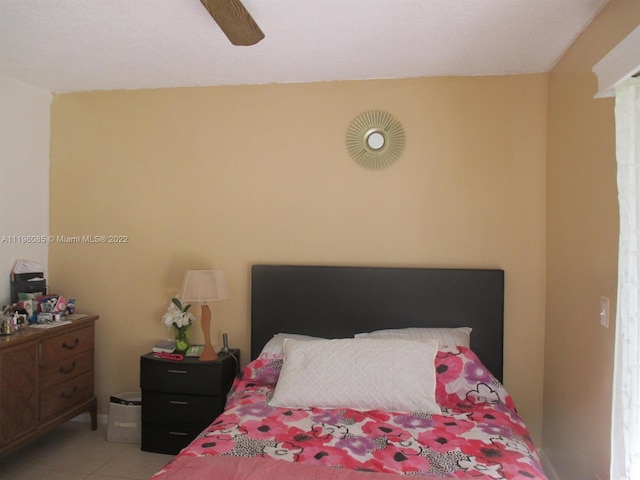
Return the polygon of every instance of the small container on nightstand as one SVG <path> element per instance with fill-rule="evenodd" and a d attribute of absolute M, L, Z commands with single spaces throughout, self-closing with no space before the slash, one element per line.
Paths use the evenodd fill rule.
<path fill-rule="evenodd" d="M 189 443 L 223 411 L 227 395 L 238 370 L 240 351 L 232 348 L 229 353 L 221 352 L 217 361 L 200 362 L 198 358 L 187 357 L 179 362 L 156 357 L 151 352 L 140 357 L 140 385 L 142 393 L 142 427 L 141 450 L 169 454 L 176 454 Z"/>

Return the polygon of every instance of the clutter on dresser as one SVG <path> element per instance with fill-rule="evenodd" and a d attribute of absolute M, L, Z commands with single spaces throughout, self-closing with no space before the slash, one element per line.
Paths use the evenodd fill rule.
<path fill-rule="evenodd" d="M 62 295 L 56 294 L 42 295 L 20 293 L 19 301 L 2 307 L 2 332 L 5 334 L 9 333 L 7 330 L 11 329 L 11 333 L 29 325 L 45 324 L 53 322 L 62 322 L 67 321 L 67 317 L 75 312 L 75 299 L 67 299 Z M 12 327 L 6 327 L 10 322 Z"/>
<path fill-rule="evenodd" d="M 11 303 L 2 307 L 2 314 L 0 318 L 0 335 L 10 335 L 21 329 L 31 325 L 44 327 L 69 323 L 68 316 L 73 314 L 75 310 L 75 299 L 66 297 L 60 294 L 47 294 L 47 286 L 42 266 L 36 262 L 25 260 L 17 260 L 10 275 L 10 285 Z"/>
<path fill-rule="evenodd" d="M 14 333 L 18 330 L 22 328 L 26 323 L 26 314 L 21 314 L 16 311 L 12 315 L 11 313 L 3 314 L 0 324 L 0 335 L 10 335 Z"/>
<path fill-rule="evenodd" d="M 12 303 L 18 303 L 20 294 L 43 295 L 47 293 L 47 286 L 43 267 L 39 263 L 27 260 L 17 260 L 15 263 L 10 275 L 10 294 Z"/>

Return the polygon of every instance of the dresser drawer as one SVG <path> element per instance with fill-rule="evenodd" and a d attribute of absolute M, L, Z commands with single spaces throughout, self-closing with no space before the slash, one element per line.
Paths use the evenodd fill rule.
<path fill-rule="evenodd" d="M 40 419 L 42 420 L 55 415 L 80 403 L 92 397 L 93 395 L 93 372 L 87 372 L 41 392 L 40 397 Z"/>
<path fill-rule="evenodd" d="M 83 351 L 93 349 L 94 341 L 94 324 L 88 326 L 80 329 L 69 331 L 43 341 L 40 346 L 40 366 L 47 366 L 60 361 L 60 360 L 72 357 Z"/>
<path fill-rule="evenodd" d="M 181 423 L 169 424 L 142 422 L 141 449 L 147 451 L 174 455 L 178 453 L 192 441 L 203 430 L 208 426 L 208 423 L 204 424 L 179 424 Z"/>
<path fill-rule="evenodd" d="M 53 386 L 70 379 L 78 375 L 93 369 L 94 354 L 93 350 L 87 350 L 79 353 L 75 356 L 67 358 L 63 358 L 45 367 L 40 367 L 39 378 L 40 376 L 40 386 L 41 390 L 45 390 Z"/>
<path fill-rule="evenodd" d="M 142 420 L 150 422 L 167 422 L 167 418 L 172 422 L 187 423 L 210 424 L 223 410 L 225 402 L 225 397 L 213 396 L 181 395 L 182 394 L 149 392 L 142 390 L 143 397 Z"/>
<path fill-rule="evenodd" d="M 175 362 L 159 359 L 152 356 L 142 356 L 140 367 L 140 385 L 142 390 L 170 393 L 205 395 L 216 395 L 223 396 L 227 394 L 235 376 L 235 361 L 229 357 L 220 362 L 198 362 L 198 359 L 186 359 L 181 362 Z M 220 368 L 226 365 L 231 368 Z"/>

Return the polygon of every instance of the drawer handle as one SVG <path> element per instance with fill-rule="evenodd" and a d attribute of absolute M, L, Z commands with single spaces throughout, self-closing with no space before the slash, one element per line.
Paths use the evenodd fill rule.
<path fill-rule="evenodd" d="M 74 386 L 71 393 L 69 394 L 68 394 L 65 392 L 64 391 L 60 393 L 60 396 L 66 399 L 69 399 L 73 397 L 77 392 L 77 388 L 78 387 Z"/>
<path fill-rule="evenodd" d="M 65 340 L 62 345 L 62 346 L 64 349 L 71 350 L 75 349 L 78 345 L 79 343 L 79 339 L 80 338 L 76 337 L 73 344 L 72 345 L 68 345 Z"/>
<path fill-rule="evenodd" d="M 66 369 L 65 370 L 64 366 L 60 366 L 59 371 L 59 373 L 63 374 L 67 374 L 72 373 L 76 366 L 76 361 L 73 361 L 73 362 L 70 368 Z"/>
<path fill-rule="evenodd" d="M 187 405 L 190 404 L 186 401 L 182 401 L 170 400 L 169 402 L 170 404 L 179 405 Z"/>
<path fill-rule="evenodd" d="M 170 373 L 185 374 L 188 372 L 185 370 L 181 370 L 169 369 L 168 372 Z"/>
<path fill-rule="evenodd" d="M 170 435 L 181 436 L 186 436 L 189 434 L 185 432 L 178 432 L 170 431 L 169 433 Z"/>

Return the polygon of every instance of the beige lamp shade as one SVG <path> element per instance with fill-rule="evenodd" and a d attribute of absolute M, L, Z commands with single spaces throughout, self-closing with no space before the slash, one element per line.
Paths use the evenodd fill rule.
<path fill-rule="evenodd" d="M 222 269 L 215 269 L 213 270 L 188 270 L 185 274 L 181 291 L 179 297 L 182 302 L 202 302 L 222 300 L 229 298 L 229 293 Z"/>

